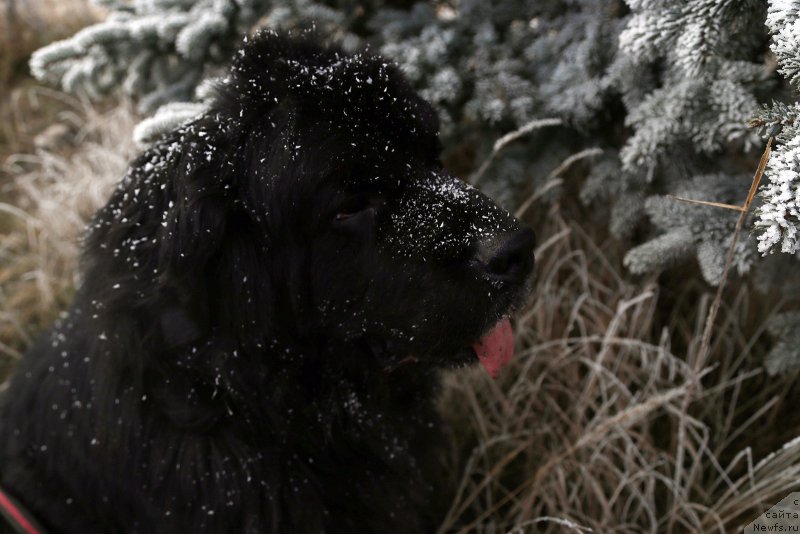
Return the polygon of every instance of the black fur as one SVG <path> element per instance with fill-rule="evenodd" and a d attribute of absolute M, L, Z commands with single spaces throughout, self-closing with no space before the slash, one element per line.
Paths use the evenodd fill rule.
<path fill-rule="evenodd" d="M 477 361 L 470 346 L 524 296 L 531 264 L 532 234 L 483 195 L 447 174 L 440 166 L 436 113 L 411 90 L 396 67 L 368 53 L 349 55 L 335 47 L 323 48 L 304 38 L 288 38 L 265 33 L 242 47 L 209 112 L 161 140 L 135 160 L 107 205 L 96 214 L 85 243 L 82 282 L 69 313 L 24 357 L 5 395 L 0 416 L 0 485 L 24 503 L 54 533 L 416 533 L 434 531 L 436 518 L 427 512 L 440 476 L 436 450 L 440 426 L 433 408 L 438 369 Z"/>

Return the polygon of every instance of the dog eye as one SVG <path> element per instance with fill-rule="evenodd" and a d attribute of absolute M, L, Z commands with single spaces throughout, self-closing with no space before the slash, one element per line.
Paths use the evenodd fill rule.
<path fill-rule="evenodd" d="M 358 210 L 350 211 L 340 212 L 336 214 L 334 220 L 337 222 L 345 221 L 352 218 L 357 216 L 363 213 L 367 209 L 366 207 Z"/>
<path fill-rule="evenodd" d="M 336 208 L 333 223 L 343 224 L 347 224 L 361 219 L 363 216 L 374 215 L 378 207 L 382 203 L 380 200 L 363 197 L 355 197 L 346 201 Z"/>

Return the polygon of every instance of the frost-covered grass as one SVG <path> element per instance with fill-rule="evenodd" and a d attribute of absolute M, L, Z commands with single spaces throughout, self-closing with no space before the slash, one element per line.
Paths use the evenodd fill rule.
<path fill-rule="evenodd" d="M 515 362 L 495 383 L 479 371 L 449 375 L 441 407 L 453 426 L 452 471 L 458 492 L 440 532 L 583 532 L 735 532 L 798 486 L 800 478 L 800 443 L 791 443 L 797 397 L 791 378 L 769 379 L 762 368 L 765 321 L 774 312 L 763 302 L 754 302 L 747 286 L 728 291 L 716 323 L 707 365 L 695 366 L 711 296 L 706 286 L 681 275 L 660 279 L 633 279 L 621 268 L 621 249 L 586 230 L 578 218 L 569 218 L 553 207 L 541 220 L 536 295 L 517 319 L 518 351 Z"/>
<path fill-rule="evenodd" d="M 715 329 L 708 364 L 694 368 L 711 293 L 696 273 L 671 273 L 659 279 L 633 277 L 622 268 L 623 247 L 608 238 L 567 201 L 550 209 L 538 204 L 529 208 L 539 239 L 536 291 L 529 305 L 516 316 L 518 351 L 513 364 L 494 382 L 479 368 L 447 374 L 441 408 L 452 430 L 449 464 L 456 495 L 441 530 L 445 532 L 632 532 L 731 532 L 796 488 L 800 475 L 800 444 L 789 444 L 800 415 L 792 413 L 799 399 L 791 377 L 769 379 L 761 367 L 767 347 L 763 330 L 774 310 L 743 285 L 727 291 Z M 8 169 L 14 192 L 0 208 L 0 262 L 0 350 L 5 373 L 39 330 L 67 305 L 75 280 L 78 240 L 87 219 L 102 202 L 136 150 L 130 136 L 137 118 L 127 104 L 103 113 L 76 103 L 70 118 L 83 117 L 77 125 L 76 150 L 41 149 L 33 155 L 11 158 Z"/>

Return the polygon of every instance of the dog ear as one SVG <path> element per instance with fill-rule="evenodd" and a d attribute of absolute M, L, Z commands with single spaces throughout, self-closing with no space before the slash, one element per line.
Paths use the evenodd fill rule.
<path fill-rule="evenodd" d="M 162 206 L 159 236 L 160 245 L 158 262 L 159 270 L 165 276 L 187 276 L 202 269 L 219 248 L 224 239 L 228 216 L 233 204 L 233 196 L 237 186 L 233 170 L 238 154 L 221 124 L 204 117 L 181 129 L 181 135 L 178 148 L 181 152 L 174 168 L 172 178 L 165 188 L 170 189 L 166 206 Z"/>
<path fill-rule="evenodd" d="M 234 204 L 233 200 L 237 186 L 235 170 L 240 156 L 233 138 L 235 130 L 227 126 L 224 117 L 205 115 L 170 133 L 152 146 L 134 161 L 107 204 L 96 215 L 86 242 L 85 267 L 87 283 L 101 283 L 122 286 L 132 277 L 137 287 L 147 286 L 150 291 L 177 290 L 178 295 L 200 282 L 198 277 L 211 257 L 215 255 L 224 241 L 227 221 Z"/>

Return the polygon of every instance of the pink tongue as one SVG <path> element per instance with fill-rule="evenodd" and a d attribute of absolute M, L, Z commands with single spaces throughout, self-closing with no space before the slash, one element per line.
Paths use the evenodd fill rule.
<path fill-rule="evenodd" d="M 513 335 L 509 319 L 503 318 L 484 336 L 477 342 L 473 344 L 473 348 L 477 354 L 481 363 L 489 374 L 494 378 L 502 367 L 509 363 L 513 355 L 514 347 Z"/>

